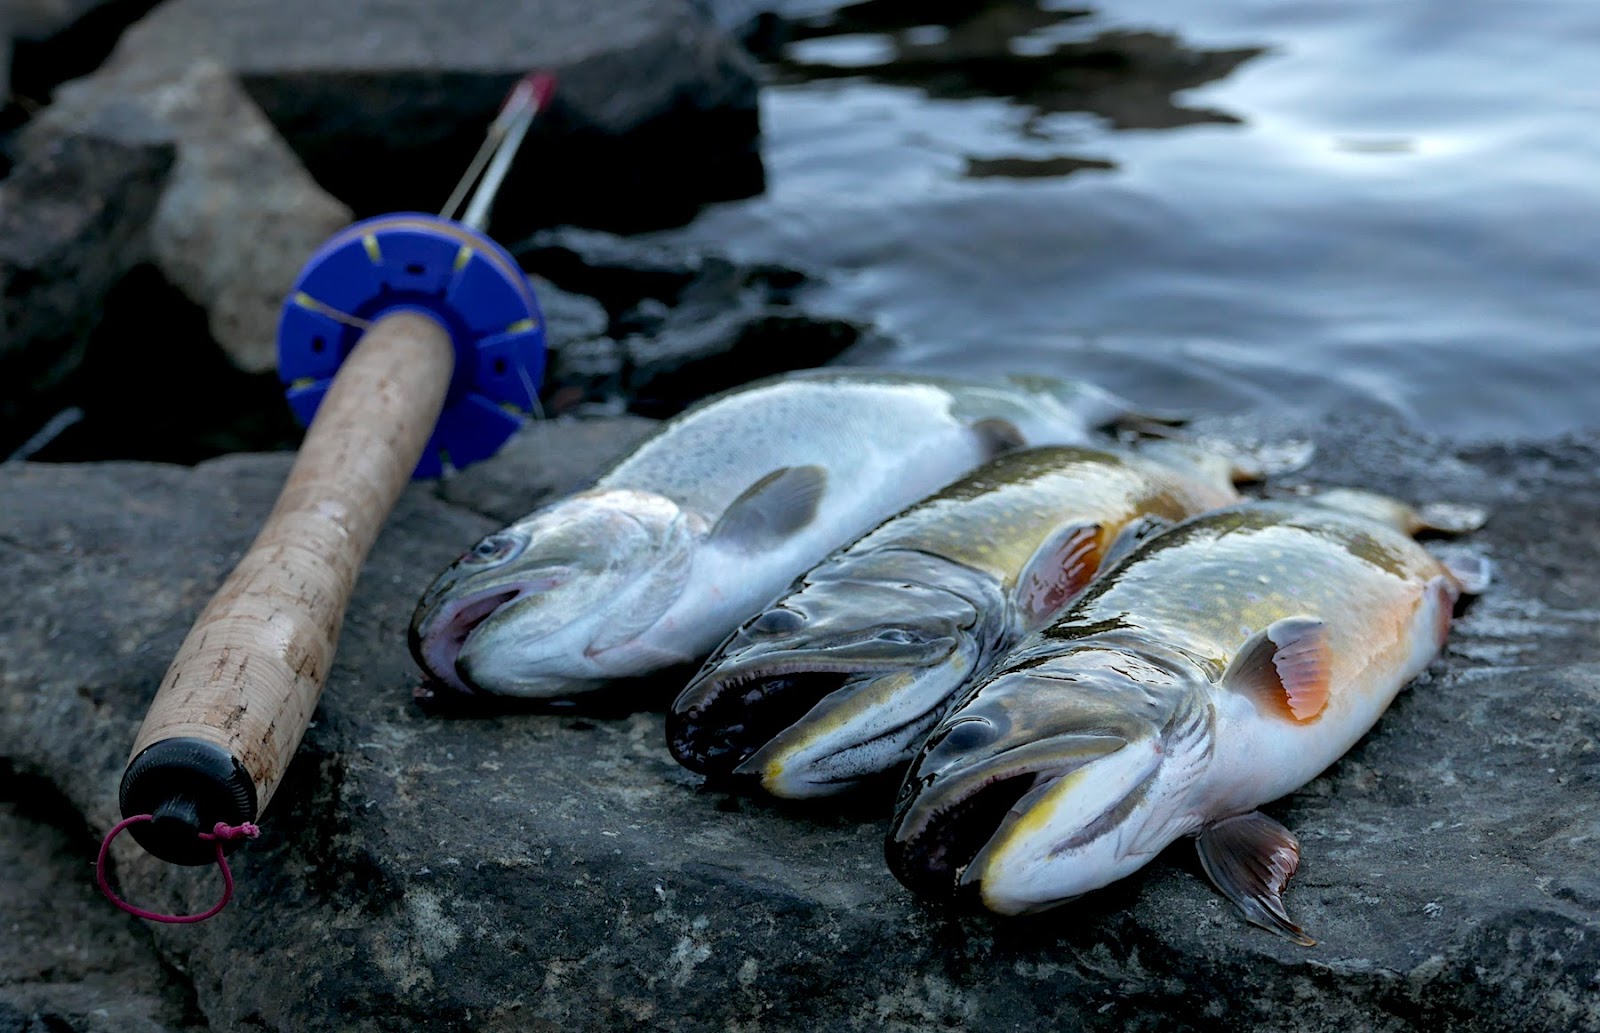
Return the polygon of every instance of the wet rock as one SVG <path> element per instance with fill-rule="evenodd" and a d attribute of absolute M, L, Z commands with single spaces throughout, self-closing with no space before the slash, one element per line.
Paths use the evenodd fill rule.
<path fill-rule="evenodd" d="M 130 107 L 113 104 L 70 133 L 44 123 L 31 124 L 18 143 L 18 163 L 10 176 L 0 182 L 0 442 L 13 445 L 47 415 L 49 393 L 77 367 L 108 292 L 147 250 L 149 225 L 174 158 L 174 147 L 161 128 Z"/>
<path fill-rule="evenodd" d="M 595 299 L 563 289 L 540 277 L 534 276 L 530 279 L 543 313 L 547 332 L 547 342 L 552 347 L 561 347 L 567 344 L 603 336 L 607 333 L 609 321 L 605 307 Z"/>
<path fill-rule="evenodd" d="M 998 921 L 917 903 L 885 872 L 880 846 L 888 800 L 861 801 L 845 812 L 772 807 L 707 789 L 666 757 L 659 709 L 677 686 L 657 683 L 633 712 L 504 709 L 473 717 L 423 714 L 410 700 L 416 677 L 403 642 L 411 605 L 432 575 L 498 521 L 438 499 L 426 484 L 408 489 L 364 570 L 316 721 L 256 840 L 235 854 L 241 896 L 220 917 L 195 928 L 150 930 L 161 959 L 191 978 L 199 1007 L 214 1027 L 515 1030 L 628 1025 L 673 1030 L 1017 1027 L 1104 1030 L 1600 1030 L 1600 643 L 1592 634 L 1600 569 L 1592 528 L 1600 438 L 1458 450 L 1354 421 L 1315 428 L 1319 457 L 1303 477 L 1488 506 L 1490 523 L 1460 546 L 1488 552 L 1499 579 L 1457 625 L 1446 652 L 1341 764 L 1268 811 L 1299 833 L 1306 853 L 1288 903 L 1321 944 L 1302 949 L 1247 925 L 1200 878 L 1191 848 L 1180 845 L 1122 884 L 1032 920 Z M 271 507 L 287 458 L 236 457 L 188 469 L 131 464 L 0 467 L 0 560 L 17 590 L 0 615 L 0 757 L 56 786 L 91 829 L 109 826 L 132 732 L 186 629 Z M 121 888 L 149 907 L 195 908 L 213 899 L 216 874 L 164 865 L 121 843 L 113 852 Z"/>
<path fill-rule="evenodd" d="M 561 82 L 554 107 L 535 128 L 496 205 L 494 234 L 505 239 L 557 221 L 597 225 L 666 225 L 682 220 L 704 201 L 754 192 L 761 184 L 754 68 L 732 38 L 681 0 L 625 0 L 597 5 L 579 0 L 507 0 L 462 4 L 439 0 L 362 0 L 333 4 L 313 0 L 169 0 L 126 34 L 102 76 L 121 76 L 136 68 L 158 78 L 175 79 L 198 52 L 235 71 L 321 184 L 364 215 L 397 210 L 433 210 L 447 196 L 514 80 L 534 67 L 554 72 Z"/>
<path fill-rule="evenodd" d="M 637 412 L 656 417 L 668 416 L 705 396 L 766 375 L 823 365 L 862 341 L 869 330 L 843 320 L 808 312 L 800 302 L 810 279 L 802 271 L 765 263 L 739 263 L 716 253 L 566 226 L 534 235 L 514 249 L 520 261 L 550 280 L 599 300 L 613 314 L 609 332 L 617 343 L 578 349 L 552 368 L 558 382 L 575 387 L 589 400 L 622 397 Z"/>

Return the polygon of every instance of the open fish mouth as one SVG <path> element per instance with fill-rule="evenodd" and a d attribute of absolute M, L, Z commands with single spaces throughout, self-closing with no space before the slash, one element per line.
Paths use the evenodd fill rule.
<path fill-rule="evenodd" d="M 882 674 L 881 670 L 866 670 L 855 664 L 798 663 L 765 665 L 718 676 L 702 678 L 690 684 L 678 698 L 667 717 L 667 737 L 671 754 L 686 768 L 708 776 L 727 776 L 776 736 L 806 716 L 819 702 L 852 682 Z"/>
<path fill-rule="evenodd" d="M 467 639 L 491 614 L 523 594 L 523 589 L 514 587 L 509 589 L 492 589 L 444 604 L 430 613 L 413 620 L 408 638 L 413 656 L 426 673 L 458 692 L 469 695 L 475 691 L 458 671 L 456 662 Z"/>
<path fill-rule="evenodd" d="M 1021 800 L 1054 778 L 1042 777 L 1037 770 L 1029 768 L 997 771 L 955 799 L 915 822 L 915 832 L 908 829 L 910 815 L 917 802 L 914 795 L 904 800 L 886 843 L 886 858 L 891 871 L 901 883 L 919 895 L 936 898 L 956 896 L 963 888 L 963 877 L 971 863 L 996 834 Z M 909 793 L 915 793 L 914 774 L 907 783 Z"/>

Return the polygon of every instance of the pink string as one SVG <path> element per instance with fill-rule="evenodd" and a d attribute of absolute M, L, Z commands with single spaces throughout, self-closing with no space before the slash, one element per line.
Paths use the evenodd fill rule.
<path fill-rule="evenodd" d="M 149 813 L 126 818 L 111 829 L 102 843 L 97 860 L 97 880 L 102 893 L 117 907 L 140 918 L 167 923 L 193 923 L 203 921 L 216 915 L 228 904 L 234 894 L 234 881 L 223 850 L 223 842 L 232 840 L 258 837 L 260 829 L 255 825 L 247 822 L 237 826 L 229 826 L 222 822 L 216 823 L 211 833 L 198 833 L 200 839 L 214 841 L 217 861 L 224 880 L 224 891 L 220 900 L 206 912 L 188 915 L 175 915 L 152 912 L 136 906 L 122 899 L 110 888 L 106 874 L 106 865 L 111 843 L 125 829 L 133 824 L 154 820 Z"/>

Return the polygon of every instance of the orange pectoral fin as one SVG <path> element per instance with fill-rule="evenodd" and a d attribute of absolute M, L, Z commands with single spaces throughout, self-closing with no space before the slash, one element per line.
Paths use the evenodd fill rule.
<path fill-rule="evenodd" d="M 1328 702 L 1331 659 L 1326 625 L 1315 617 L 1297 616 L 1281 619 L 1248 638 L 1222 676 L 1221 685 L 1252 699 L 1261 710 L 1297 722 L 1309 722 L 1324 710 Z"/>
<path fill-rule="evenodd" d="M 1092 580 L 1100 565 L 1100 541 L 1102 529 L 1099 523 L 1083 522 L 1062 527 L 1038 549 L 1021 571 L 1017 585 L 1017 597 L 1019 609 L 1029 627 L 1037 627 L 1047 621 Z"/>

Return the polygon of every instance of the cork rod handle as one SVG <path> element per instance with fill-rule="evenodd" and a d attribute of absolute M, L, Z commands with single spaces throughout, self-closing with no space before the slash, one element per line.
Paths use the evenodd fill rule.
<path fill-rule="evenodd" d="M 419 312 L 401 311 L 384 316 L 367 331 L 346 360 L 317 411 L 277 502 L 250 548 L 198 618 L 168 670 L 135 739 L 130 761 L 166 740 L 219 747 L 249 777 L 257 815 L 266 808 L 308 726 L 332 662 L 343 619 L 359 570 L 389 513 L 409 479 L 439 418 L 455 361 L 450 336 L 437 321 Z M 124 809 L 133 767 L 124 778 Z M 152 781 L 168 785 L 176 777 L 170 774 Z"/>

